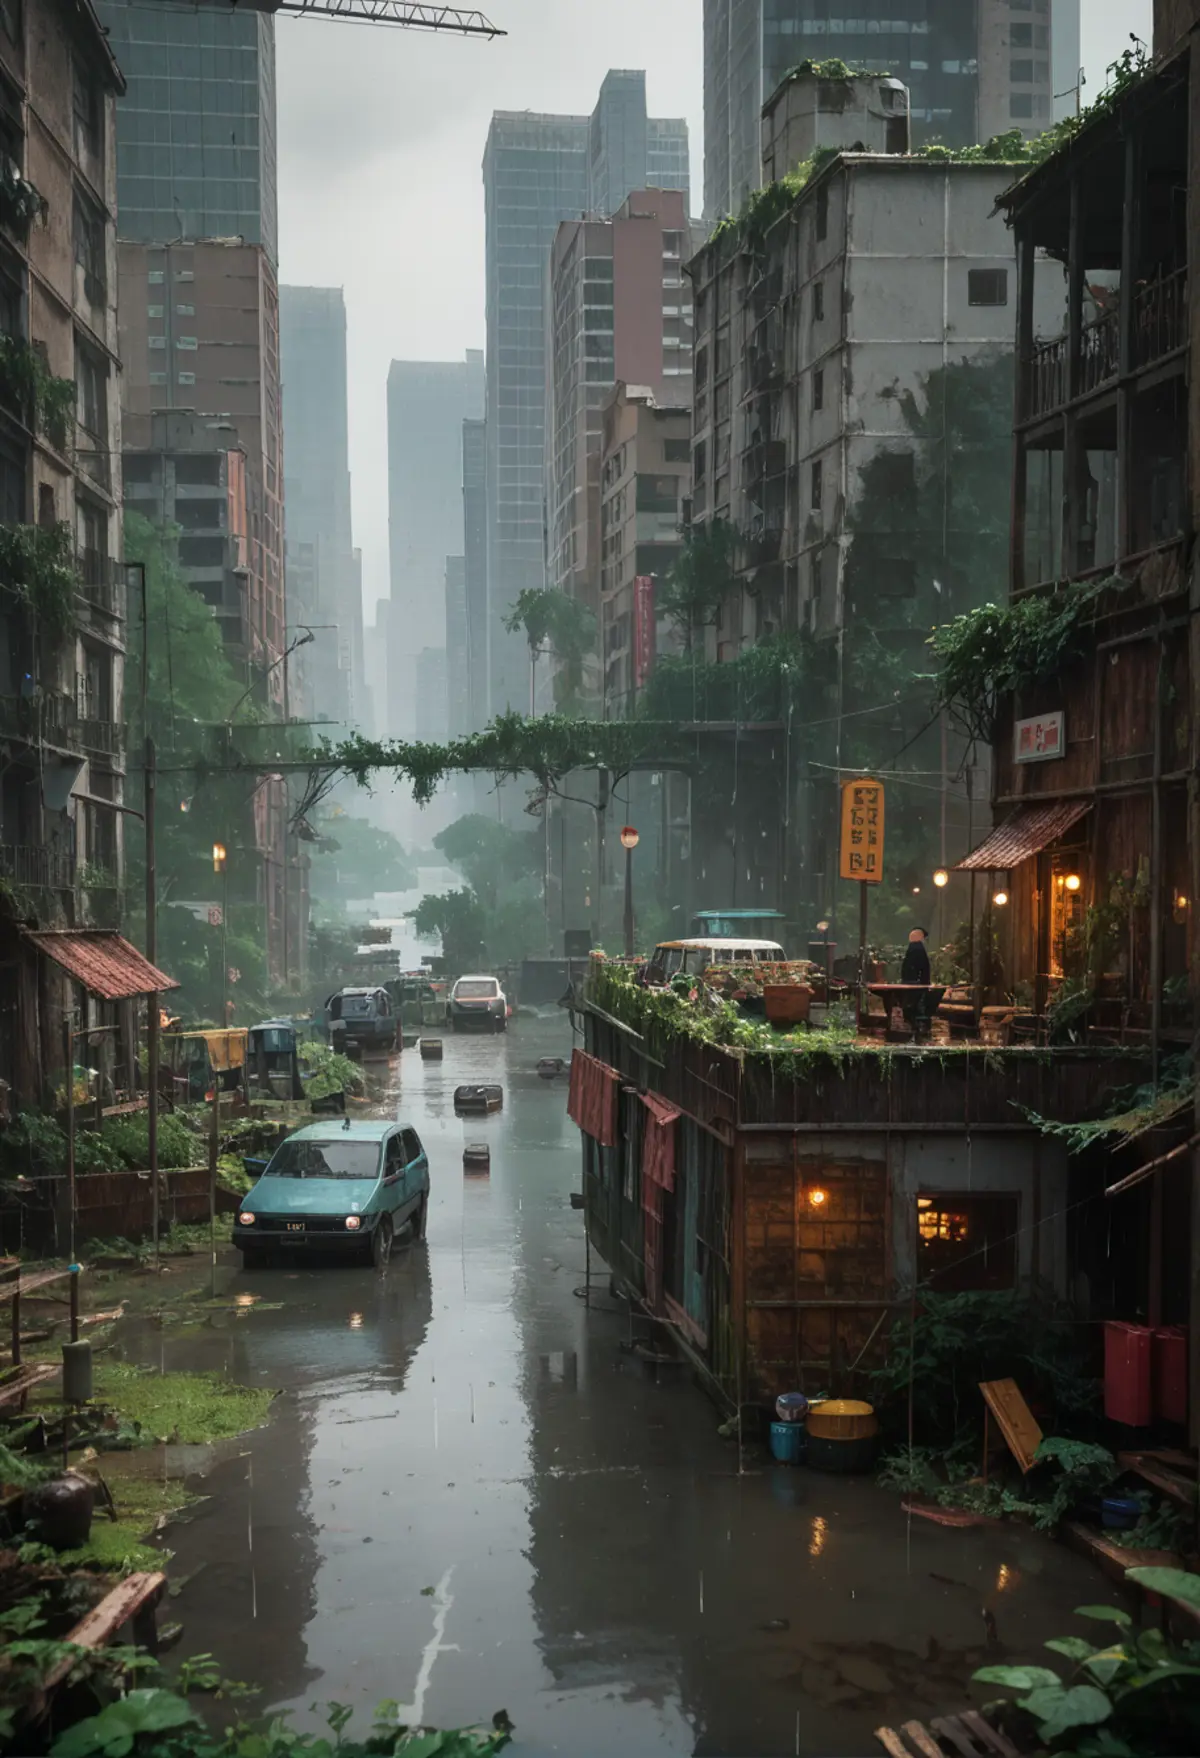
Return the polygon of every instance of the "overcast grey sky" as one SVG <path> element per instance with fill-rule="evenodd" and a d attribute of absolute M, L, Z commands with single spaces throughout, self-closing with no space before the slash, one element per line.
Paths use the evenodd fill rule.
<path fill-rule="evenodd" d="M 485 10 L 510 35 L 491 43 L 378 27 L 280 17 L 277 22 L 281 279 L 288 283 L 343 286 L 349 319 L 350 437 L 355 542 L 363 548 L 365 615 L 372 621 L 375 599 L 388 594 L 385 391 L 392 358 L 451 359 L 484 344 L 484 248 L 481 158 L 493 109 L 589 113 L 608 67 L 646 68 L 650 111 L 661 116 L 687 116 L 691 131 L 695 211 L 702 195 L 702 0 L 491 0 Z M 1130 31 L 1149 39 L 1151 0 L 1083 0 L 1083 57 L 1091 96 L 1104 84 L 1104 68 L 1126 45 Z"/>

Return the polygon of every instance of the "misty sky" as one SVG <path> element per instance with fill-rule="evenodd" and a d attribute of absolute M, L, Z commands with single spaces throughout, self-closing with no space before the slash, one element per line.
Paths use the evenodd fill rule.
<path fill-rule="evenodd" d="M 646 68 L 651 114 L 687 117 L 691 129 L 694 209 L 699 212 L 702 189 L 702 0 L 491 0 L 487 14 L 510 35 L 491 43 L 378 27 L 280 17 L 277 22 L 281 280 L 298 284 L 343 286 L 349 319 L 350 433 L 355 542 L 363 549 L 365 616 L 373 621 L 375 599 L 388 594 L 385 385 L 392 358 L 460 358 L 465 348 L 484 346 L 484 250 L 481 158 L 493 109 L 589 113 L 608 67 Z M 1149 40 L 1151 0 L 1083 0 L 1083 58 L 1092 97 L 1104 82 L 1104 70 L 1135 32 Z"/>

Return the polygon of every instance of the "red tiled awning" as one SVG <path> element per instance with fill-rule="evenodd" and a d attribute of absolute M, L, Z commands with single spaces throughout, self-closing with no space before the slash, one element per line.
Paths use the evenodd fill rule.
<path fill-rule="evenodd" d="M 956 871 L 1008 871 L 1049 846 L 1081 819 L 1091 808 L 1090 801 L 1052 801 L 1043 805 L 1021 807 L 993 830 L 983 843 L 957 864 Z"/>
<path fill-rule="evenodd" d="M 26 931 L 24 937 L 97 998 L 108 1002 L 179 988 L 178 983 L 152 965 L 123 937 L 113 932 L 89 930 Z"/>
<path fill-rule="evenodd" d="M 617 1111 L 620 1076 L 616 1070 L 585 1052 L 575 1048 L 573 1053 L 567 1111 L 569 1116 L 583 1132 L 591 1136 L 602 1146 L 611 1147 L 617 1144 Z"/>
<path fill-rule="evenodd" d="M 653 1093 L 642 1093 L 641 1098 L 648 1114 L 645 1120 L 642 1155 L 643 1201 L 647 1203 L 655 1187 L 668 1191 L 673 1190 L 675 1178 L 675 1123 L 681 1114 L 680 1109 Z"/>

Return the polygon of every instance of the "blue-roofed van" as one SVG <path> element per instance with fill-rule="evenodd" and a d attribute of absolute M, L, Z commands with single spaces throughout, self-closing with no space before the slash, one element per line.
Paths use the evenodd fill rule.
<path fill-rule="evenodd" d="M 414 1128 L 400 1123 L 330 1119 L 304 1126 L 279 1144 L 258 1181 L 243 1199 L 234 1223 L 233 1240 L 249 1269 L 275 1253 L 334 1252 L 381 1267 L 389 1260 L 394 1240 L 402 1234 L 413 1241 L 424 1238 L 430 1185 L 428 1158 Z"/>

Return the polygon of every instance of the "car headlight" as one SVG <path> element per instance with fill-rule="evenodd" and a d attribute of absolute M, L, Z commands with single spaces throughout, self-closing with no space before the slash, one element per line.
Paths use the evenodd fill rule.
<path fill-rule="evenodd" d="M 254 1212 L 245 1211 L 241 1211 L 238 1218 L 241 1225 L 246 1226 L 251 1226 L 255 1224 L 256 1218 Z"/>
<path fill-rule="evenodd" d="M 361 1218 L 356 1215 L 346 1216 L 345 1225 L 348 1230 L 358 1230 L 361 1226 Z"/>

